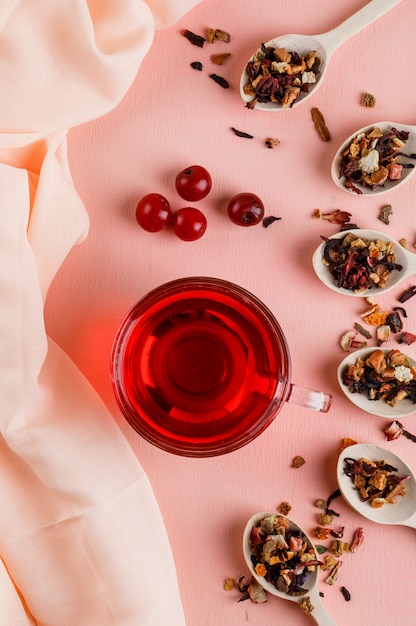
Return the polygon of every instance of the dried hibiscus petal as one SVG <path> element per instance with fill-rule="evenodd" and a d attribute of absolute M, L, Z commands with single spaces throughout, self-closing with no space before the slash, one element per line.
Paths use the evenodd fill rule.
<path fill-rule="evenodd" d="M 223 88 L 226 89 L 230 88 L 229 87 L 229 84 L 227 80 L 220 76 L 214 73 L 213 73 L 208 76 Z"/>

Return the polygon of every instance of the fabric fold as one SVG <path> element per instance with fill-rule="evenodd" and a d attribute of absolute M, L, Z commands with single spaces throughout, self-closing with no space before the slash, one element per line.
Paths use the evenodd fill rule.
<path fill-rule="evenodd" d="M 103 402 L 69 358 L 47 335 L 43 313 L 49 286 L 72 247 L 86 239 L 89 224 L 87 212 L 73 185 L 67 154 L 67 129 L 101 116 L 116 106 L 129 88 L 152 41 L 155 27 L 168 26 L 196 4 L 197 0 L 83 0 L 4 0 L 0 7 L 0 78 L 4 86 L 0 100 L 0 296 L 3 304 L 0 314 L 0 352 L 3 372 L 0 382 L 0 507 L 0 624 L 13 626 L 184 626 L 185 622 L 171 549 L 159 508 L 146 475 Z"/>

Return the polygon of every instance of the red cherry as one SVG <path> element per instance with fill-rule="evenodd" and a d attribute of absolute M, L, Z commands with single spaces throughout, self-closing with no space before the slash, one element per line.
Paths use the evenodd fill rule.
<path fill-rule="evenodd" d="M 143 197 L 139 202 L 136 209 L 136 219 L 139 225 L 145 230 L 149 232 L 159 232 L 170 223 L 172 214 L 168 200 L 163 196 L 157 193 L 151 193 Z"/>
<path fill-rule="evenodd" d="M 198 201 L 207 196 L 211 189 L 212 181 L 210 174 L 204 167 L 196 165 L 192 165 L 181 171 L 177 176 L 175 182 L 176 189 L 179 195 L 185 200 L 193 202 Z"/>
<path fill-rule="evenodd" d="M 261 221 L 264 215 L 264 207 L 263 203 L 259 197 L 252 193 L 241 193 L 236 195 L 229 201 L 228 208 L 228 215 L 232 222 L 241 226 L 249 226 L 257 224 Z"/>
<path fill-rule="evenodd" d="M 192 207 L 185 207 L 174 213 L 172 220 L 172 227 L 177 237 L 184 241 L 194 241 L 202 237 L 206 230 L 207 224 L 206 217 L 199 209 Z"/>

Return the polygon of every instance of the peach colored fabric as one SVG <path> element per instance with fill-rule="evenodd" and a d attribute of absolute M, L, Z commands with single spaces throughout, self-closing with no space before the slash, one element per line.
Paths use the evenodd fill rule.
<path fill-rule="evenodd" d="M 89 227 L 87 213 L 73 186 L 67 160 L 66 133 L 69 128 L 107 113 L 119 103 L 131 84 L 152 41 L 155 27 L 170 25 L 197 2 L 193 0 L 162 1 L 146 4 L 140 0 L 31 0 L 4 0 L 0 7 L 0 163 L 0 246 L 1 254 L 0 291 L 1 412 L 0 419 L 0 624 L 7 626 L 149 626 L 162 625 L 183 626 L 184 618 L 171 551 L 161 515 L 146 475 L 105 407 L 67 356 L 45 334 L 43 307 L 50 283 L 72 246 L 85 238 Z"/>

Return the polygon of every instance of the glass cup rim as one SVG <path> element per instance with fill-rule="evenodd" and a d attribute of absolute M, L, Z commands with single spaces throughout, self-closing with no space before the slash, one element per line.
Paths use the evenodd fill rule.
<path fill-rule="evenodd" d="M 290 354 L 286 338 L 276 318 L 269 308 L 256 296 L 246 288 L 224 279 L 208 276 L 187 276 L 165 282 L 148 291 L 132 305 L 116 331 L 111 350 L 111 382 L 117 402 L 122 413 L 130 425 L 148 442 L 166 451 L 183 456 L 200 457 L 217 456 L 240 449 L 259 436 L 272 422 L 280 411 L 290 393 L 292 370 Z M 203 291 L 220 291 L 238 300 L 242 300 L 255 310 L 256 315 L 261 318 L 262 323 L 266 323 L 276 343 L 276 350 L 280 352 L 282 363 L 282 374 L 280 384 L 277 385 L 274 396 L 267 409 L 250 432 L 234 441 L 226 441 L 220 446 L 211 447 L 206 445 L 201 441 L 200 445 L 187 447 L 175 441 L 170 442 L 159 436 L 156 431 L 152 432 L 140 422 L 140 417 L 132 410 L 123 394 L 119 373 L 123 359 L 123 347 L 135 322 L 150 308 L 172 294 L 185 293 L 199 287 Z"/>

